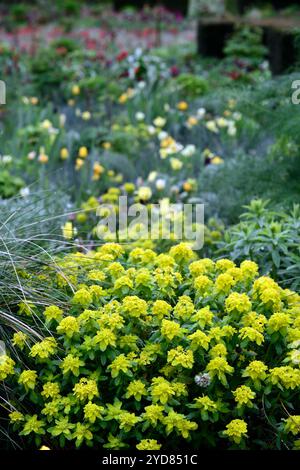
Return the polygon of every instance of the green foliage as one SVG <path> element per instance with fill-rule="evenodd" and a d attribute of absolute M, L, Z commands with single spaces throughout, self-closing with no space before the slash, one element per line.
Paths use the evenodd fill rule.
<path fill-rule="evenodd" d="M 296 204 L 291 211 L 276 211 L 269 208 L 270 201 L 253 200 L 250 205 L 245 207 L 247 211 L 241 215 L 241 222 L 229 228 L 225 231 L 224 241 L 219 244 L 221 248 L 220 253 L 223 255 L 229 255 L 236 261 L 240 262 L 248 258 L 258 263 L 263 274 L 269 274 L 275 279 L 279 280 L 283 286 L 299 289 L 300 285 L 300 206 Z"/>
<path fill-rule="evenodd" d="M 238 218 L 242 211 L 242 206 L 250 203 L 253 198 L 268 198 L 272 199 L 273 205 L 277 205 L 288 208 L 295 201 L 299 200 L 299 181 L 297 177 L 293 172 L 293 165 L 292 161 L 282 161 L 275 164 L 270 158 L 251 155 L 244 155 L 234 159 L 230 159 L 221 166 L 215 167 L 207 167 L 200 177 L 199 186 L 202 190 L 202 196 L 207 204 L 207 210 L 209 215 L 217 214 L 223 220 L 229 223 L 236 223 Z"/>
<path fill-rule="evenodd" d="M 202 77 L 197 76 L 192 74 L 184 73 L 178 76 L 175 80 L 175 82 L 179 89 L 180 94 L 185 97 L 194 98 L 198 97 L 206 93 L 209 88 L 208 81 Z"/>
<path fill-rule="evenodd" d="M 71 16 L 75 16 L 75 17 L 79 16 L 81 8 L 81 1 L 79 0 L 55 0 L 57 1 L 57 5 L 59 12 L 59 14 L 64 15 Z"/>
<path fill-rule="evenodd" d="M 22 178 L 18 177 L 20 176 L 15 176 L 12 174 L 7 170 L 1 170 L 0 173 L 0 198 L 9 198 L 15 196 L 25 184 L 25 183 Z"/>
<path fill-rule="evenodd" d="M 17 440 L 20 435 L 28 447 L 36 448 L 43 444 L 54 450 L 93 447 L 113 449 L 134 448 L 149 450 L 171 450 L 185 442 L 193 448 L 270 449 L 291 448 L 295 440 L 292 416 L 300 406 L 297 390 L 300 384 L 300 376 L 297 361 L 299 353 L 294 343 L 297 335 L 299 295 L 282 290 L 271 278 L 258 278 L 257 264 L 245 261 L 238 267 L 227 258 L 215 262 L 208 259 L 197 259 L 188 245 L 183 243 L 160 255 L 151 250 L 137 248 L 126 251 L 122 245 L 109 243 L 92 252 L 71 254 L 55 261 L 61 272 L 47 265 L 41 273 L 41 289 L 48 284 L 57 293 L 48 309 L 38 302 L 20 305 L 20 319 L 29 323 L 33 315 L 44 327 L 44 339 L 35 341 L 21 331 L 10 332 L 16 353 L 2 357 L 0 375 L 6 389 L 6 408 L 11 425 L 11 438 Z"/>
<path fill-rule="evenodd" d="M 227 58 L 234 58 L 245 59 L 251 62 L 258 64 L 263 61 L 267 53 L 267 49 L 263 46 L 262 41 L 262 35 L 263 33 L 261 29 L 248 27 L 243 26 L 238 28 L 232 36 L 232 37 L 227 40 L 224 50 L 224 53 Z"/>
<path fill-rule="evenodd" d="M 29 8 L 26 4 L 18 3 L 20 4 L 12 5 L 10 12 L 11 18 L 13 22 L 18 23 L 24 23 L 27 19 Z"/>
<path fill-rule="evenodd" d="M 59 58 L 56 52 L 53 48 L 47 48 L 43 50 L 40 50 L 36 57 L 32 60 L 30 64 L 31 72 L 33 76 L 33 82 L 39 92 L 44 94 L 48 93 L 52 94 L 52 87 L 58 87 L 61 83 L 65 77 L 66 73 L 59 64 Z"/>

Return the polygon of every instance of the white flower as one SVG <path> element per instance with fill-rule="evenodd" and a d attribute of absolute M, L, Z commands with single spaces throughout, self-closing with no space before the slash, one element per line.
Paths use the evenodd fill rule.
<path fill-rule="evenodd" d="M 11 163 L 11 162 L 13 158 L 11 155 L 3 155 L 2 160 L 2 161 L 4 164 Z"/>
<path fill-rule="evenodd" d="M 143 51 L 142 48 L 139 47 L 135 49 L 134 54 L 136 58 L 138 58 L 142 56 L 143 55 Z"/>
<path fill-rule="evenodd" d="M 66 120 L 66 115 L 64 114 L 60 114 L 59 119 L 60 127 L 64 127 Z"/>
<path fill-rule="evenodd" d="M 177 153 L 182 151 L 184 147 L 183 146 L 181 143 L 177 142 L 170 147 L 173 149 L 174 149 L 174 153 Z"/>
<path fill-rule="evenodd" d="M 53 127 L 53 126 L 50 120 L 46 119 L 41 123 L 41 127 L 44 129 L 48 130 Z"/>
<path fill-rule="evenodd" d="M 154 135 L 156 132 L 156 130 L 154 126 L 148 126 L 148 131 L 150 135 Z"/>
<path fill-rule="evenodd" d="M 160 178 L 158 180 L 157 178 L 156 184 L 155 182 L 156 187 L 158 190 L 162 190 L 164 189 L 166 185 L 166 181 L 164 179 Z"/>
<path fill-rule="evenodd" d="M 220 132 L 219 131 L 217 127 L 216 122 L 212 120 L 211 120 L 206 123 L 206 128 L 212 132 L 216 133 Z"/>
<path fill-rule="evenodd" d="M 160 128 L 164 127 L 164 126 L 166 123 L 166 119 L 162 117 L 158 116 L 159 117 L 155 118 L 153 122 L 156 127 L 160 127 Z"/>
<path fill-rule="evenodd" d="M 233 118 L 236 122 L 237 121 L 241 120 L 242 116 L 243 115 L 239 112 L 234 112 L 233 114 Z"/>
<path fill-rule="evenodd" d="M 30 189 L 27 187 L 25 187 L 20 190 L 20 195 L 25 198 L 26 197 L 28 197 L 30 193 Z"/>
<path fill-rule="evenodd" d="M 164 131 L 160 131 L 162 132 L 159 132 L 158 137 L 159 140 L 163 140 L 168 137 L 168 133 Z"/>
<path fill-rule="evenodd" d="M 196 384 L 200 387 L 201 387 L 205 388 L 209 386 L 211 382 L 211 378 L 209 374 L 207 373 L 201 373 L 198 375 L 196 375 L 194 379 Z"/>
<path fill-rule="evenodd" d="M 183 152 L 181 152 L 184 157 L 191 157 L 196 152 L 196 148 L 195 145 L 191 144 L 187 145 L 182 151 Z"/>
<path fill-rule="evenodd" d="M 91 113 L 88 111 L 84 111 L 81 116 L 83 120 L 90 120 L 91 118 Z"/>
<path fill-rule="evenodd" d="M 265 71 L 269 69 L 269 63 L 268 61 L 264 61 L 263 63 L 262 61 L 261 68 L 264 72 Z"/>
<path fill-rule="evenodd" d="M 27 156 L 28 160 L 34 160 L 36 156 L 36 152 L 34 151 L 30 151 L 32 152 L 29 152 Z"/>
<path fill-rule="evenodd" d="M 149 182 L 153 182 L 156 178 L 157 176 L 157 172 L 153 171 L 151 172 L 150 172 L 148 176 L 148 180 Z"/>
<path fill-rule="evenodd" d="M 217 118 L 216 121 L 217 125 L 221 128 L 223 128 L 227 126 L 228 126 L 228 122 L 225 118 L 221 117 Z"/>
<path fill-rule="evenodd" d="M 136 120 L 139 121 L 143 121 L 145 118 L 145 114 L 142 112 L 137 112 L 135 115 Z"/>
<path fill-rule="evenodd" d="M 139 89 L 141 89 L 145 88 L 146 84 L 144 81 L 140 81 L 137 86 L 138 86 Z"/>
<path fill-rule="evenodd" d="M 206 112 L 205 108 L 199 108 L 197 112 L 197 116 L 200 118 L 203 118 L 205 116 Z"/>
<path fill-rule="evenodd" d="M 227 130 L 229 136 L 235 136 L 237 131 L 236 127 L 234 125 L 230 125 L 228 128 L 228 132 Z"/>
<path fill-rule="evenodd" d="M 48 129 L 48 133 L 51 135 L 55 135 L 59 133 L 59 130 L 53 127 L 52 127 Z"/>

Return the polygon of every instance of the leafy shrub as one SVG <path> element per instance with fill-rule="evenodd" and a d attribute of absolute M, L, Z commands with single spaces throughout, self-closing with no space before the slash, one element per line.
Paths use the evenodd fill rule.
<path fill-rule="evenodd" d="M 0 197 L 5 198 L 9 198 L 15 196 L 19 191 L 25 184 L 22 178 L 21 177 L 12 175 L 8 170 L 4 170 L 0 171 Z"/>
<path fill-rule="evenodd" d="M 266 56 L 267 52 L 267 48 L 263 46 L 262 41 L 262 37 L 263 31 L 259 28 L 254 28 L 242 26 L 244 27 L 238 28 L 237 29 L 226 43 L 224 50 L 225 56 L 232 58 L 245 59 L 254 63 L 258 64 L 263 61 Z"/>
<path fill-rule="evenodd" d="M 204 94 L 208 91 L 209 86 L 207 80 L 201 77 L 192 74 L 184 73 L 176 77 L 175 81 L 178 86 L 180 92 L 183 96 L 188 97 L 194 98 L 200 96 Z"/>
<path fill-rule="evenodd" d="M 60 13 L 64 13 L 65 15 L 74 16 L 78 16 L 80 12 L 81 8 L 80 2 L 77 0 L 65 0 L 63 1 L 59 0 L 58 2 L 57 0 L 57 5 L 60 11 Z"/>
<path fill-rule="evenodd" d="M 217 167 L 208 166 L 200 176 L 199 181 L 199 187 L 202 188 L 202 197 L 207 204 L 206 208 L 207 214 L 212 215 L 216 214 L 223 220 L 231 224 L 236 223 L 243 210 L 243 206 L 250 204 L 251 200 L 258 198 L 264 198 L 272 200 L 273 205 L 277 205 L 287 209 L 299 198 L 299 182 L 297 174 L 297 168 L 293 171 L 296 165 L 293 158 L 280 159 L 276 161 L 270 156 L 254 155 L 242 155 L 229 159 Z"/>
<path fill-rule="evenodd" d="M 13 22 L 18 23 L 23 23 L 26 21 L 28 13 L 28 6 L 24 4 L 16 4 L 18 5 L 13 5 L 10 12 Z"/>
<path fill-rule="evenodd" d="M 291 291 L 282 289 L 269 277 L 258 277 L 258 266 L 250 261 L 244 261 L 239 267 L 229 260 L 196 259 L 193 251 L 184 243 L 172 247 L 170 252 L 158 255 L 151 250 L 136 248 L 127 253 L 121 245 L 110 243 L 93 252 L 72 254 L 56 261 L 62 272 L 52 272 L 48 266 L 40 276 L 41 290 L 45 284 L 59 290 L 64 302 L 54 300 L 52 305 L 46 308 L 33 302 L 29 305 L 24 301 L 20 306 L 20 318 L 33 323 L 32 313 L 45 324 L 44 339 L 34 343 L 24 334 L 14 331 L 13 342 L 19 358 L 17 363 L 12 355 L 1 356 L 0 377 L 4 381 L 5 393 L 13 392 L 9 398 L 10 412 L 10 432 L 17 432 L 25 439 L 26 445 L 39 446 L 43 443 L 52 448 L 90 446 L 116 449 L 135 446 L 139 449 L 175 448 L 185 439 L 194 447 L 233 447 L 272 448 L 291 447 L 299 430 L 299 418 L 294 410 L 299 409 L 299 398 L 296 392 L 300 385 L 299 354 L 299 296 Z"/>
<path fill-rule="evenodd" d="M 233 260 L 240 262 L 248 258 L 258 263 L 262 272 L 267 273 L 287 286 L 290 286 L 295 289 L 300 287 L 300 205 L 295 205 L 292 211 L 286 212 L 285 211 L 277 212 L 268 208 L 268 201 L 253 200 L 249 206 L 246 206 L 247 211 L 241 215 L 241 222 L 225 231 L 224 241 L 221 244 L 221 254 L 230 254 Z"/>

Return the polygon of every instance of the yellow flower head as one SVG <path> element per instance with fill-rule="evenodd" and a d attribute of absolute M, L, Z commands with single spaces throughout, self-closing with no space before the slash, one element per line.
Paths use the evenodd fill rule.
<path fill-rule="evenodd" d="M 246 260 L 241 263 L 240 268 L 242 272 L 244 280 L 245 279 L 251 279 L 251 280 L 257 276 L 258 272 L 258 265 L 254 262 L 252 261 Z"/>
<path fill-rule="evenodd" d="M 74 394 L 80 401 L 93 400 L 94 397 L 98 397 L 100 395 L 99 394 L 96 381 L 94 380 L 89 379 L 85 378 L 81 378 L 79 382 L 80 383 L 75 384 L 74 388 L 73 389 Z"/>
<path fill-rule="evenodd" d="M 72 91 L 71 89 L 73 95 L 79 95 L 80 93 L 80 87 L 77 85 L 73 85 L 72 87 Z"/>
<path fill-rule="evenodd" d="M 63 237 L 66 239 L 71 239 L 75 236 L 77 231 L 76 230 L 73 226 L 73 225 L 71 221 L 67 221 L 62 227 Z"/>
<path fill-rule="evenodd" d="M 203 397 L 196 398 L 194 399 L 195 403 L 193 406 L 194 407 L 199 409 L 203 412 L 212 412 L 212 413 L 218 410 L 218 406 L 216 402 L 211 399 L 207 396 L 201 396 Z"/>
<path fill-rule="evenodd" d="M 175 395 L 175 392 L 172 386 L 167 380 L 162 377 L 160 377 L 152 379 L 151 394 L 152 398 L 154 402 L 158 402 L 158 401 L 164 405 L 168 402 L 173 395 Z"/>
<path fill-rule="evenodd" d="M 21 350 L 25 346 L 27 338 L 27 335 L 21 331 L 19 331 L 13 335 L 13 340 L 12 344 L 15 346 L 19 347 Z"/>
<path fill-rule="evenodd" d="M 1 354 L 3 355 L 0 355 L 0 380 L 5 380 L 9 375 L 13 375 L 14 373 L 14 371 L 15 361 L 5 354 Z"/>
<path fill-rule="evenodd" d="M 186 111 L 188 108 L 188 104 L 184 101 L 180 101 L 177 105 L 177 109 L 179 109 L 181 111 Z"/>
<path fill-rule="evenodd" d="M 116 347 L 116 340 L 117 338 L 114 332 L 107 328 L 101 328 L 97 333 L 95 337 L 94 338 L 94 343 L 95 345 L 99 345 L 99 349 L 104 352 L 109 346 L 114 347 Z"/>
<path fill-rule="evenodd" d="M 284 431 L 287 433 L 291 433 L 295 436 L 300 434 L 300 415 L 290 415 L 285 421 L 284 427 Z"/>
<path fill-rule="evenodd" d="M 76 318 L 71 316 L 66 316 L 68 317 L 63 318 L 60 322 L 56 329 L 58 333 L 62 334 L 69 338 L 73 336 L 77 333 L 79 333 L 79 324 Z"/>
<path fill-rule="evenodd" d="M 64 375 L 65 375 L 70 372 L 77 377 L 78 376 L 80 372 L 80 368 L 84 366 L 84 362 L 77 356 L 71 355 L 73 354 L 68 354 L 62 361 L 60 366 L 62 369 Z"/>
<path fill-rule="evenodd" d="M 201 294 L 203 295 L 208 292 L 213 285 L 212 279 L 211 281 L 208 276 L 204 275 L 200 275 L 196 277 L 194 281 L 194 287 L 197 292 L 197 294 Z"/>
<path fill-rule="evenodd" d="M 209 345 L 210 339 L 204 332 L 200 330 L 197 330 L 186 338 L 191 341 L 191 348 L 192 350 L 196 350 L 200 348 L 207 350 Z"/>
<path fill-rule="evenodd" d="M 239 444 L 244 437 L 247 437 L 247 423 L 244 421 L 240 419 L 234 419 L 226 426 L 226 430 L 222 433 L 226 436 L 231 440 L 232 440 L 237 444 Z"/>
<path fill-rule="evenodd" d="M 108 368 L 111 370 L 111 374 L 112 378 L 114 378 L 118 377 L 119 373 L 122 372 L 126 374 L 129 370 L 130 369 L 131 361 L 123 354 L 121 354 L 115 358 L 112 362 Z"/>
<path fill-rule="evenodd" d="M 182 366 L 180 367 L 191 369 L 193 366 L 194 362 L 194 358 L 193 353 L 190 349 L 185 351 L 182 346 L 178 346 L 177 348 L 172 349 L 168 352 L 167 361 L 173 366 Z"/>
<path fill-rule="evenodd" d="M 132 397 L 133 396 L 137 401 L 141 401 L 142 397 L 147 395 L 146 388 L 145 384 L 140 380 L 136 380 L 132 382 L 131 382 L 127 388 L 127 391 L 125 397 L 128 398 Z"/>
<path fill-rule="evenodd" d="M 190 319 L 193 314 L 195 310 L 194 304 L 189 296 L 181 296 L 178 301 L 175 307 L 174 308 L 174 316 L 179 319 L 186 320 Z"/>
<path fill-rule="evenodd" d="M 44 315 L 46 319 L 48 322 L 53 320 L 58 321 L 60 321 L 61 320 L 63 316 L 63 312 L 59 307 L 55 306 L 48 306 L 44 311 Z"/>
<path fill-rule="evenodd" d="M 91 402 L 88 402 L 84 407 L 84 418 L 88 421 L 93 424 L 97 419 L 102 418 L 102 416 L 104 412 L 104 407 L 103 407 Z"/>
<path fill-rule="evenodd" d="M 63 161 L 64 160 L 68 159 L 69 155 L 69 153 L 68 149 L 64 147 L 64 149 L 63 147 L 60 151 L 60 157 Z"/>
<path fill-rule="evenodd" d="M 42 341 L 35 344 L 31 347 L 29 355 L 35 358 L 39 358 L 40 360 L 47 359 L 56 352 L 57 348 L 57 344 L 55 338 L 51 337 L 47 337 Z"/>
<path fill-rule="evenodd" d="M 240 408 L 244 406 L 253 407 L 252 401 L 255 397 L 256 396 L 255 392 L 252 391 L 250 387 L 243 385 L 239 387 L 234 391 L 233 390 L 233 395 L 237 403 L 237 407 Z"/>
<path fill-rule="evenodd" d="M 249 364 L 244 371 L 242 375 L 244 377 L 248 377 L 254 381 L 254 382 L 266 380 L 267 374 L 268 367 L 261 361 L 256 360 L 249 363 Z"/>
<path fill-rule="evenodd" d="M 284 366 L 280 367 L 276 367 L 269 370 L 269 375 L 268 379 L 271 384 L 276 385 L 280 388 L 289 389 L 294 390 L 300 386 L 300 369 L 295 369 L 290 366 Z"/>
<path fill-rule="evenodd" d="M 234 292 L 229 295 L 225 301 L 225 307 L 227 312 L 229 313 L 234 312 L 238 312 L 239 314 L 243 314 L 249 312 L 251 309 L 252 305 L 250 300 L 247 294 L 242 293 L 242 294 L 235 292 Z"/>
<path fill-rule="evenodd" d="M 252 342 L 254 342 L 259 346 L 264 342 L 264 338 L 263 334 L 259 332 L 259 331 L 252 327 L 245 327 L 240 329 L 239 336 L 240 339 Z"/>
<path fill-rule="evenodd" d="M 161 444 L 159 444 L 157 440 L 153 439 L 142 439 L 136 446 L 137 449 L 140 450 L 160 450 L 161 448 Z"/>
<path fill-rule="evenodd" d="M 158 318 L 160 320 L 161 320 L 165 317 L 169 317 L 172 310 L 172 308 L 170 304 L 163 300 L 157 300 L 153 303 L 152 310 L 152 314 Z"/>
<path fill-rule="evenodd" d="M 73 303 L 77 305 L 79 305 L 83 307 L 88 307 L 92 302 L 92 297 L 89 291 L 85 288 L 81 288 L 76 292 L 75 293 L 73 297 Z"/>
<path fill-rule="evenodd" d="M 21 412 L 17 411 L 12 411 L 14 412 L 9 413 L 10 422 L 12 423 L 16 423 L 24 421 L 24 416 Z"/>
<path fill-rule="evenodd" d="M 166 337 L 169 341 L 171 341 L 177 336 L 182 336 L 183 332 L 183 331 L 178 323 L 174 321 L 170 321 L 165 319 L 162 320 L 161 332 L 162 336 Z"/>
<path fill-rule="evenodd" d="M 37 372 L 33 370 L 25 370 L 20 374 L 18 382 L 19 383 L 24 386 L 24 387 L 27 391 L 30 390 L 34 390 L 36 385 L 37 376 Z"/>
<path fill-rule="evenodd" d="M 43 386 L 43 390 L 41 393 L 42 396 L 46 398 L 51 398 L 52 400 L 58 397 L 60 392 L 60 388 L 58 383 L 54 382 L 46 382 Z"/>
<path fill-rule="evenodd" d="M 278 331 L 282 333 L 286 333 L 287 331 L 288 326 L 292 323 L 292 319 L 289 314 L 288 314 L 281 312 L 277 312 L 272 315 L 269 319 L 267 328 L 269 333 L 273 333 Z"/>
<path fill-rule="evenodd" d="M 137 197 L 138 195 L 138 199 L 139 199 L 142 201 L 147 201 L 151 199 L 152 195 L 152 191 L 150 187 L 142 186 L 138 189 Z"/>
<path fill-rule="evenodd" d="M 220 380 L 222 384 L 226 386 L 227 385 L 226 374 L 231 374 L 234 372 L 234 368 L 228 364 L 226 358 L 222 357 L 216 357 L 212 359 L 211 359 L 208 364 L 206 368 L 206 369 L 212 377 L 216 376 Z"/>
<path fill-rule="evenodd" d="M 201 329 L 203 329 L 207 326 L 211 326 L 213 323 L 213 314 L 210 310 L 210 309 L 209 305 L 199 310 L 193 315 L 192 320 L 193 321 L 198 322 L 199 325 Z"/>
<path fill-rule="evenodd" d="M 87 147 L 83 146 L 81 148 L 80 146 L 78 153 L 78 157 L 84 159 L 88 156 L 88 151 Z"/>
<path fill-rule="evenodd" d="M 129 316 L 139 318 L 144 316 L 147 315 L 147 311 L 148 307 L 146 301 L 136 296 L 128 296 L 123 299 L 122 306 L 123 311 Z"/>
<path fill-rule="evenodd" d="M 227 273 L 222 273 L 217 277 L 215 283 L 217 293 L 218 292 L 227 294 L 236 283 L 235 279 L 229 274 Z"/>

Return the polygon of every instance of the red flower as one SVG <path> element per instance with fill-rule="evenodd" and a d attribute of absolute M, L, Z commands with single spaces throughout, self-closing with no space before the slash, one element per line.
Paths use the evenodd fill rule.
<path fill-rule="evenodd" d="M 88 39 L 87 41 L 86 39 L 86 48 L 90 50 L 95 50 L 97 48 L 97 44 L 96 40 L 92 39 Z"/>
<path fill-rule="evenodd" d="M 67 54 L 68 52 L 67 48 L 65 47 L 60 47 L 56 48 L 56 50 L 57 54 L 62 56 Z"/>
<path fill-rule="evenodd" d="M 127 51 L 123 51 L 119 53 L 116 58 L 117 61 L 120 62 L 126 59 L 128 55 L 128 52 Z"/>
<path fill-rule="evenodd" d="M 129 76 L 129 72 L 127 70 L 125 71 L 120 74 L 120 78 L 127 78 Z"/>
<path fill-rule="evenodd" d="M 180 72 L 179 68 L 175 65 L 170 68 L 170 72 L 172 76 L 172 77 L 176 77 L 178 76 Z"/>
<path fill-rule="evenodd" d="M 240 78 L 241 77 L 241 73 L 237 71 L 233 71 L 229 73 L 229 76 L 232 80 L 236 80 Z"/>

